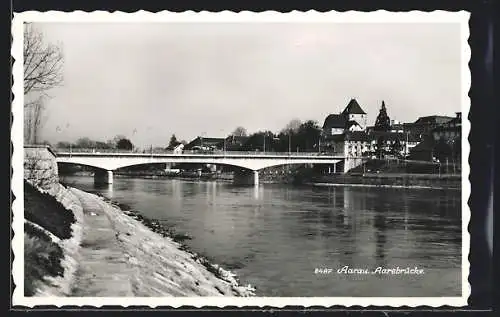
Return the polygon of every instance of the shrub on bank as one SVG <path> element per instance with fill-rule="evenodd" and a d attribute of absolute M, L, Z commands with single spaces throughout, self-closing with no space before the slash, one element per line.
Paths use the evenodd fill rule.
<path fill-rule="evenodd" d="M 61 239 L 67 239 L 71 237 L 72 233 L 71 225 L 76 221 L 72 211 L 65 208 L 51 195 L 41 192 L 25 180 L 24 185 L 24 209 L 25 219 L 42 227 Z"/>
<path fill-rule="evenodd" d="M 24 213 L 25 217 L 24 234 L 24 290 L 25 296 L 34 296 L 39 291 L 53 287 L 58 288 L 61 280 L 65 278 L 66 272 L 62 261 L 66 258 L 65 255 L 66 250 L 65 243 L 73 238 L 73 224 L 77 221 L 72 211 L 67 209 L 53 196 L 47 193 L 42 192 L 36 187 L 32 186 L 29 182 L 24 181 Z"/>
<path fill-rule="evenodd" d="M 34 296 L 38 285 L 46 283 L 46 278 L 49 277 L 63 276 L 64 272 L 64 269 L 61 264 L 61 260 L 63 257 L 63 252 L 60 246 L 56 243 L 45 233 L 41 230 L 29 224 L 25 224 L 24 253 L 24 290 L 25 296 Z"/>

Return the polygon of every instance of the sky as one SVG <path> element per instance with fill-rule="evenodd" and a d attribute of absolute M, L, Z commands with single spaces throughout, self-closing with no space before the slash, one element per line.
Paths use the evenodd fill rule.
<path fill-rule="evenodd" d="M 386 104 L 389 117 L 404 122 L 414 122 L 419 116 L 434 115 L 454 116 L 461 108 L 461 57 L 460 24 L 450 23 L 293 23 L 246 22 L 242 23 L 89 23 L 79 22 L 51 23 L 43 22 L 35 25 L 44 33 L 44 41 L 60 45 L 64 54 L 64 81 L 62 85 L 49 91 L 41 137 L 49 142 L 72 141 L 82 137 L 105 141 L 119 134 L 127 136 L 137 147 L 166 146 L 172 134 L 188 142 L 197 136 L 220 137 L 228 135 L 238 126 L 244 126 L 250 133 L 265 129 L 278 132 L 292 119 L 315 120 L 321 125 L 328 114 L 341 112 L 351 98 L 355 98 L 368 115 L 368 124 L 373 125 L 383 99 Z"/>

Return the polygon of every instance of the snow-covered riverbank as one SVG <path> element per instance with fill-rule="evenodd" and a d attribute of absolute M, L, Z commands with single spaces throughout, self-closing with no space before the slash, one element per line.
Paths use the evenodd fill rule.
<path fill-rule="evenodd" d="M 188 250 L 186 246 L 174 241 L 175 237 L 164 231 L 154 222 L 129 211 L 120 209 L 116 204 L 100 196 L 70 187 L 56 184 L 44 192 L 49 195 L 38 198 L 46 200 L 55 199 L 53 203 L 58 204 L 75 217 L 67 236 L 63 240 L 54 235 L 58 228 L 50 225 L 58 221 L 47 222 L 41 218 L 34 218 L 38 223 L 25 220 L 29 228 L 45 234 L 60 251 L 57 267 L 61 268 L 61 274 L 46 276 L 33 280 L 31 274 L 29 282 L 34 288 L 29 296 L 84 297 L 154 297 L 189 296 L 254 296 L 254 288 L 240 286 L 234 275 L 195 253 Z M 29 261 L 34 272 L 43 272 L 43 267 L 37 267 L 37 261 Z M 24 234 L 27 242 L 39 238 Z M 62 211 L 56 212 L 51 219 L 58 218 Z M 31 258 L 29 252 L 24 259 Z"/>
<path fill-rule="evenodd" d="M 223 269 L 217 270 L 217 277 L 202 259 L 191 253 L 181 249 L 180 244 L 151 230 L 142 223 L 100 197 L 71 187 L 71 192 L 80 200 L 84 213 L 83 235 L 78 269 L 76 273 L 73 291 L 73 296 L 252 296 L 253 292 L 252 288 L 239 286 L 233 275 Z"/>

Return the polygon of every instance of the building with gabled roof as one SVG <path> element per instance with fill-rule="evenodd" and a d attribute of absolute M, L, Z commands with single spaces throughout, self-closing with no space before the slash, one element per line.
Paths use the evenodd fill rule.
<path fill-rule="evenodd" d="M 399 147 L 399 155 L 404 156 L 408 155 L 411 149 L 417 145 L 420 141 L 420 137 L 407 133 L 403 133 L 376 131 L 367 132 L 363 131 L 345 131 L 344 133 L 337 135 L 333 135 L 325 137 L 324 141 L 324 149 L 330 151 L 348 156 L 359 157 L 373 154 L 380 145 L 385 152 L 391 152 L 396 143 Z M 382 139 L 382 144 L 379 143 Z"/>
<path fill-rule="evenodd" d="M 323 129 L 324 134 L 327 135 L 337 135 L 341 134 L 345 131 L 347 123 L 345 116 L 344 116 L 340 114 L 331 114 L 329 115 L 328 115 L 324 122 Z"/>
<path fill-rule="evenodd" d="M 440 125 L 446 123 L 452 119 L 454 117 L 435 115 L 431 115 L 433 116 L 427 116 L 419 117 L 415 122 L 415 124 L 435 124 Z"/>
<path fill-rule="evenodd" d="M 338 135 L 343 133 L 347 130 L 354 131 L 362 131 L 366 129 L 366 122 L 367 114 L 363 110 L 357 101 L 353 97 L 349 102 L 342 112 L 338 114 L 331 114 L 327 116 L 324 122 L 323 127 L 323 132 L 326 136 L 331 135 Z"/>
<path fill-rule="evenodd" d="M 403 130 L 409 132 L 413 134 L 422 135 L 429 134 L 435 128 L 448 122 L 453 119 L 453 117 L 445 116 L 434 115 L 432 116 L 427 116 L 419 117 L 415 122 L 411 123 L 403 123 Z"/>
<path fill-rule="evenodd" d="M 224 139 L 226 140 L 222 142 L 222 143 L 218 145 L 219 148 L 223 148 L 227 151 L 238 151 L 242 149 L 242 148 L 248 140 L 250 138 L 247 136 L 240 136 L 230 135 Z"/>
<path fill-rule="evenodd" d="M 224 138 L 221 138 L 203 137 L 200 136 L 194 139 L 186 145 L 185 144 L 184 150 L 190 150 L 197 149 L 206 150 L 221 149 L 220 146 L 224 141 Z"/>
<path fill-rule="evenodd" d="M 366 129 L 367 123 L 367 116 L 366 112 L 362 109 L 358 102 L 357 102 L 355 98 L 351 99 L 346 107 L 342 112 L 342 113 L 345 117 L 348 122 L 353 121 L 357 122 L 362 129 Z"/>
<path fill-rule="evenodd" d="M 446 141 L 452 140 L 456 138 L 461 138 L 461 112 L 457 112 L 456 117 L 443 124 L 440 125 L 432 129 L 431 132 L 433 136 L 436 141 L 442 139 Z"/>

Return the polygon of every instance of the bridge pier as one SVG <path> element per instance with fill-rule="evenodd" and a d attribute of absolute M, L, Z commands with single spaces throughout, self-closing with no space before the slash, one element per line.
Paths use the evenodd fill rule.
<path fill-rule="evenodd" d="M 349 157 L 344 160 L 344 168 L 343 172 L 346 173 L 351 169 L 363 164 L 362 158 L 358 157 Z"/>
<path fill-rule="evenodd" d="M 336 174 L 336 171 L 337 163 L 333 163 L 333 174 Z M 328 165 L 328 174 L 332 174 L 332 165 Z"/>
<path fill-rule="evenodd" d="M 253 171 L 253 184 L 257 186 L 258 184 L 259 186 L 259 172 L 257 171 Z"/>
<path fill-rule="evenodd" d="M 233 183 L 237 185 L 253 185 L 258 186 L 259 182 L 259 173 L 258 171 L 248 170 L 238 170 L 234 172 L 233 177 Z"/>
<path fill-rule="evenodd" d="M 107 184 L 113 184 L 113 171 L 107 170 L 96 170 L 94 174 L 94 183 Z"/>

